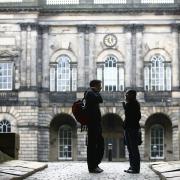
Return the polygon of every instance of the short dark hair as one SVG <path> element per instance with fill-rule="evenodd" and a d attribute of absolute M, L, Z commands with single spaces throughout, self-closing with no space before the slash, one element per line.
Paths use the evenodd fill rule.
<path fill-rule="evenodd" d="M 126 91 L 126 94 L 130 94 L 135 97 L 136 97 L 137 93 L 136 90 L 130 89 Z"/>
<path fill-rule="evenodd" d="M 91 80 L 89 84 L 91 88 L 92 87 L 93 87 L 100 84 L 101 82 L 101 80 L 92 80 L 92 82 Z"/>

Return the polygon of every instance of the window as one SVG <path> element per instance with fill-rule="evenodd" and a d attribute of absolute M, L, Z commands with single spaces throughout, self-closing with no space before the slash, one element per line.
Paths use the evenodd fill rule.
<path fill-rule="evenodd" d="M 126 0 L 94 0 L 94 4 L 125 4 L 126 2 Z"/>
<path fill-rule="evenodd" d="M 65 55 L 61 55 L 58 59 L 58 63 L 55 65 L 51 65 L 50 72 L 50 91 L 76 91 L 77 89 L 77 70 L 76 66 L 72 66 L 71 61 L 69 57 L 70 56 Z"/>
<path fill-rule="evenodd" d="M 146 64 L 144 68 L 144 88 L 147 92 L 148 90 L 152 91 L 166 91 L 164 90 L 170 91 L 171 89 L 171 70 L 170 63 L 166 63 L 164 57 L 158 54 L 152 56 L 149 64 Z"/>
<path fill-rule="evenodd" d="M 12 90 L 12 71 L 13 67 L 12 63 L 0 63 L 0 90 Z"/>
<path fill-rule="evenodd" d="M 151 148 L 151 158 L 154 159 L 162 159 L 164 156 L 164 128 L 162 126 L 158 125 L 154 125 L 151 129 L 151 142 L 150 140 L 151 144 L 150 146 Z"/>
<path fill-rule="evenodd" d="M 5 120 L 1 120 L 3 121 L 0 121 L 0 133 L 6 133 L 11 132 L 11 123 L 10 125 L 9 121 Z"/>
<path fill-rule="evenodd" d="M 160 3 L 158 4 L 165 3 L 163 4 L 168 3 L 166 4 L 170 3 L 174 3 L 174 0 L 141 0 L 141 3 L 153 3 L 153 4 L 157 3 L 155 4 Z"/>
<path fill-rule="evenodd" d="M 0 0 L 0 3 L 4 3 L 15 2 L 22 2 L 22 0 Z"/>
<path fill-rule="evenodd" d="M 111 56 L 107 56 L 104 63 L 98 64 L 97 65 L 97 79 L 101 80 L 103 85 L 103 90 L 106 91 L 123 91 L 124 89 L 124 69 L 123 67 L 119 67 L 117 59 L 115 56 L 109 55 Z"/>
<path fill-rule="evenodd" d="M 63 126 L 61 126 L 59 130 L 59 159 L 72 159 L 72 130 L 69 126 L 65 125 Z"/>
<path fill-rule="evenodd" d="M 46 3 L 46 4 L 51 5 L 65 4 L 79 4 L 79 0 L 47 0 Z"/>

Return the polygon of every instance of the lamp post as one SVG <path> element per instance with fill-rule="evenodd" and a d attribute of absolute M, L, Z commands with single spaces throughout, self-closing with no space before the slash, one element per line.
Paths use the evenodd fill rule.
<path fill-rule="evenodd" d="M 64 147 L 65 156 L 67 160 L 68 154 L 68 146 L 66 144 Z"/>
<path fill-rule="evenodd" d="M 112 144 L 110 142 L 108 145 L 108 161 L 112 161 Z"/>

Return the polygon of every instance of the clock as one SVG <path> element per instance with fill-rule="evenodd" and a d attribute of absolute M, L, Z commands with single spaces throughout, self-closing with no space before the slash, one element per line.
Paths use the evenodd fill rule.
<path fill-rule="evenodd" d="M 117 37 L 113 34 L 107 34 L 104 38 L 104 44 L 108 47 L 112 47 L 116 45 L 117 43 Z"/>

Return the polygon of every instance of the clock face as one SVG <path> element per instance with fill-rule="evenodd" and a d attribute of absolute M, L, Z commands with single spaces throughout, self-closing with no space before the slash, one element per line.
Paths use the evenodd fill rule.
<path fill-rule="evenodd" d="M 104 44 L 108 47 L 112 47 L 116 45 L 117 41 L 117 39 L 115 35 L 113 34 L 107 34 L 104 38 Z"/>

